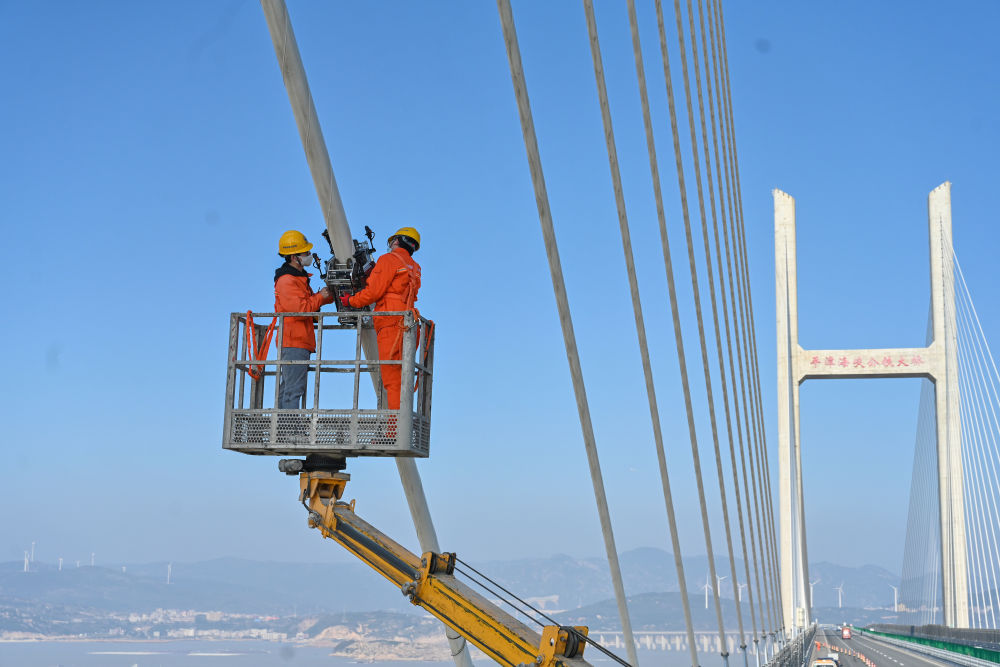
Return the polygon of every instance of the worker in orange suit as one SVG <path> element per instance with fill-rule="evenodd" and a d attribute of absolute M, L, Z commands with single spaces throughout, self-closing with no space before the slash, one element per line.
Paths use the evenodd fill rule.
<path fill-rule="evenodd" d="M 300 231 L 290 230 L 282 234 L 279 240 L 279 254 L 285 261 L 276 271 L 274 278 L 275 312 L 317 312 L 322 305 L 333 303 L 334 297 L 327 286 L 314 293 L 309 283 L 310 274 L 305 269 L 312 260 L 312 245 Z M 316 347 L 314 327 L 315 323 L 312 317 L 284 317 L 281 345 L 281 360 L 308 361 Z M 279 409 L 298 409 L 306 390 L 308 364 L 282 366 L 280 373 L 279 394 Z"/>
<path fill-rule="evenodd" d="M 360 308 L 375 302 L 375 311 L 403 311 L 412 310 L 415 318 L 419 318 L 419 312 L 414 306 L 421 283 L 421 268 L 411 257 L 420 248 L 420 235 L 414 227 L 404 227 L 388 238 L 389 251 L 379 258 L 368 277 L 365 288 L 352 295 L 342 295 L 340 305 Z M 373 317 L 378 343 L 379 359 L 383 361 L 400 361 L 402 356 L 404 325 L 402 316 Z M 400 406 L 401 365 L 381 365 L 382 383 L 386 390 L 388 409 L 398 410 Z"/>

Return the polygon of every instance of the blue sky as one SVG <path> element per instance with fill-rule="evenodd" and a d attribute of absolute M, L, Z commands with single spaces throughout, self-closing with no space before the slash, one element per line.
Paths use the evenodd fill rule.
<path fill-rule="evenodd" d="M 231 555 L 277 560 L 342 560 L 348 557 L 307 529 L 295 482 L 277 473 L 275 460 L 227 453 L 220 448 L 228 313 L 271 309 L 276 237 L 290 227 L 317 238 L 323 223 L 262 14 L 254 1 L 210 3 L 0 3 L 0 52 L 6 104 L 0 105 L 0 212 L 11 252 L 2 268 L 7 297 L 4 465 L 0 474 L 0 560 L 18 559 L 33 539 L 43 560 L 189 560 Z M 492 3 L 291 3 L 290 11 L 349 219 L 357 232 L 367 223 L 382 237 L 401 225 L 416 225 L 424 236 L 422 311 L 439 324 L 432 457 L 419 463 L 442 545 L 475 560 L 566 553 L 583 557 L 603 551 L 496 10 Z M 989 337 L 1000 331 L 995 277 L 998 131 L 993 112 L 1000 98 L 994 27 L 1000 8 L 990 3 L 898 4 L 728 3 L 727 32 L 769 442 L 776 441 L 772 187 L 797 197 L 801 344 L 817 348 L 921 345 L 929 302 L 925 195 L 945 179 L 953 183 L 955 243 Z M 514 2 L 514 12 L 620 550 L 669 545 L 582 9 L 577 4 Z M 900 571 L 919 381 L 807 383 L 802 412 L 810 557 L 849 565 L 875 563 Z M 624 5 L 607 2 L 597 8 L 614 120 L 685 553 L 704 553 L 670 321 Z M 664 95 L 651 2 L 638 3 L 664 187 L 703 445 L 710 445 Z M 393 464 L 365 459 L 349 466 L 359 513 L 412 548 L 417 546 Z M 715 485 L 709 450 L 702 450 L 709 489 Z"/>

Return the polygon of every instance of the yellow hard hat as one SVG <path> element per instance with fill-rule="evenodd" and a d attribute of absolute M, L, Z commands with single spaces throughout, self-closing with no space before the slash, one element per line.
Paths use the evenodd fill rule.
<path fill-rule="evenodd" d="M 309 243 L 304 235 L 300 231 L 294 230 L 288 230 L 282 234 L 279 240 L 279 255 L 293 255 L 306 252 L 312 249 L 313 244 Z"/>
<path fill-rule="evenodd" d="M 420 234 L 414 227 L 402 227 L 389 237 L 390 239 L 396 236 L 405 236 L 415 241 L 418 248 L 420 245 Z"/>

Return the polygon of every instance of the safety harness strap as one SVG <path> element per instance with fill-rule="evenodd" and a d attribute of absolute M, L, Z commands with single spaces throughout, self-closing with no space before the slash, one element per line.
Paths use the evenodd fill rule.
<path fill-rule="evenodd" d="M 256 331 L 252 315 L 252 311 L 247 310 L 246 335 L 246 346 L 247 354 L 251 362 L 266 360 L 269 349 L 278 317 L 273 317 L 265 332 L 263 339 L 258 347 L 256 340 Z M 251 364 L 248 368 L 248 373 L 254 380 L 258 380 L 262 377 L 265 367 L 262 365 L 255 365 Z"/>

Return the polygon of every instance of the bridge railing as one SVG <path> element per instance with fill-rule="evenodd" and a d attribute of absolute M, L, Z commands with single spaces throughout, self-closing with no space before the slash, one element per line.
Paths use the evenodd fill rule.
<path fill-rule="evenodd" d="M 812 651 L 813 641 L 816 631 L 816 626 L 814 623 L 786 644 L 773 658 L 766 663 L 766 667 L 806 667 Z"/>

